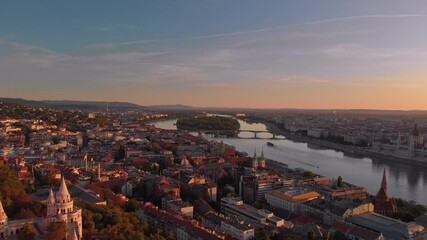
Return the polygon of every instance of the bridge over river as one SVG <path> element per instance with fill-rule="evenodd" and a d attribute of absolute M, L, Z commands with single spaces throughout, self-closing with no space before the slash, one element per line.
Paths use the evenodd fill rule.
<path fill-rule="evenodd" d="M 242 129 L 238 130 L 186 130 L 190 132 L 195 132 L 201 134 L 210 134 L 215 136 L 216 137 L 226 136 L 228 137 L 246 139 L 278 139 L 276 135 L 266 130 L 251 130 Z M 251 137 L 243 137 L 238 135 L 241 133 L 251 133 L 254 135 Z M 272 136 L 270 137 L 261 137 L 257 135 L 261 133 L 268 133 Z"/>

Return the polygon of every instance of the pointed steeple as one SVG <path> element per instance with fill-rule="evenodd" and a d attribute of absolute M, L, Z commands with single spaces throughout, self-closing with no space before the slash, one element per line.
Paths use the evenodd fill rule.
<path fill-rule="evenodd" d="M 256 146 L 254 149 L 254 154 L 253 158 L 257 158 Z"/>
<path fill-rule="evenodd" d="M 47 200 L 48 203 L 50 204 L 54 204 L 55 202 L 54 194 L 52 188 L 50 190 L 49 196 Z"/>
<path fill-rule="evenodd" d="M 383 176 L 381 184 L 381 188 L 384 189 L 385 193 L 387 193 L 387 185 L 386 172 L 386 168 L 384 168 Z"/>
<path fill-rule="evenodd" d="M 65 182 L 65 178 L 63 177 L 62 176 L 62 181 L 59 189 L 57 193 L 56 194 L 57 201 L 62 202 L 67 202 L 71 201 L 70 195 L 67 187 Z"/>
<path fill-rule="evenodd" d="M 264 152 L 262 147 L 262 150 L 260 158 L 262 159 L 266 158 L 264 156 Z"/>
<path fill-rule="evenodd" d="M 0 222 L 2 222 L 2 223 L 6 221 L 7 221 L 8 218 L 6 213 L 5 212 L 1 202 L 0 200 Z"/>
<path fill-rule="evenodd" d="M 387 194 L 387 183 L 386 172 L 386 168 L 384 168 L 383 176 L 381 184 L 381 187 L 377 194 L 377 195 L 373 201 L 374 206 L 374 210 L 375 212 L 380 214 L 387 215 L 391 213 L 396 213 L 397 211 L 397 207 L 396 203 L 393 198 L 389 198 Z"/>

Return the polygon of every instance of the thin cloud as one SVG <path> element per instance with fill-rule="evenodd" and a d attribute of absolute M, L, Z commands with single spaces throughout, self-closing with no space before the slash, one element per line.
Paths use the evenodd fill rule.
<path fill-rule="evenodd" d="M 300 26 L 311 25 L 329 23 L 346 21 L 353 20 L 367 19 L 384 18 L 392 18 L 390 19 L 397 18 L 414 18 L 427 17 L 427 15 L 425 14 L 402 14 L 386 15 L 382 15 L 378 14 L 380 15 L 368 15 L 354 16 L 335 18 L 327 19 L 315 21 L 312 21 L 298 24 L 290 25 L 291 26 Z"/>
<path fill-rule="evenodd" d="M 111 43 L 101 44 L 91 45 L 85 48 L 90 49 L 113 49 L 125 46 L 129 46 L 146 44 L 158 42 L 158 40 L 141 40 L 139 41 L 131 41 L 127 42 Z"/>
<path fill-rule="evenodd" d="M 144 44 L 163 41 L 172 41 L 193 40 L 197 40 L 206 39 L 227 37 L 258 33 L 271 31 L 275 30 L 288 28 L 301 26 L 305 26 L 338 22 L 349 21 L 353 20 L 374 19 L 384 19 L 407 18 L 422 18 L 427 17 L 427 14 L 394 14 L 390 15 L 380 14 L 375 15 L 368 15 L 354 16 L 335 18 L 326 19 L 288 25 L 283 25 L 272 27 L 252 30 L 231 32 L 213 34 L 181 38 L 174 38 L 156 39 L 136 41 L 123 42 L 92 45 L 88 48 L 96 48 L 100 49 L 117 48 L 123 46 L 128 46 Z"/>
<path fill-rule="evenodd" d="M 137 26 L 128 24 L 111 24 L 113 25 L 103 26 L 99 26 L 89 27 L 88 29 L 93 31 L 102 32 L 110 32 L 118 30 L 135 31 L 139 29 Z"/>

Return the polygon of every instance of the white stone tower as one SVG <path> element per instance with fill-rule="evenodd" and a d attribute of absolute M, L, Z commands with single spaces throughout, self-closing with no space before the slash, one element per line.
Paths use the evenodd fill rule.
<path fill-rule="evenodd" d="M 51 217 L 57 214 L 55 207 L 55 197 L 52 188 L 50 190 L 49 196 L 47 200 L 47 217 Z"/>
<path fill-rule="evenodd" d="M 73 239 L 75 238 L 80 239 L 82 235 L 82 216 L 81 214 L 82 210 L 74 206 L 74 203 L 71 197 L 66 184 L 64 178 L 62 178 L 61 184 L 59 189 L 54 195 L 52 189 L 47 200 L 47 217 L 49 220 L 49 222 L 56 221 L 62 221 L 66 223 L 68 235 L 67 239 Z"/>
<path fill-rule="evenodd" d="M 8 217 L 3 208 L 1 201 L 0 202 L 0 238 L 2 239 L 7 236 L 8 232 Z"/>

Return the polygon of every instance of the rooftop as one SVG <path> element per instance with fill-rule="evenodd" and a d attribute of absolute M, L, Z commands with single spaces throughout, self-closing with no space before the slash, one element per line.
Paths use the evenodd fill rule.
<path fill-rule="evenodd" d="M 314 191 L 307 190 L 303 189 L 295 189 L 297 190 L 283 191 L 277 191 L 279 190 L 268 192 L 270 193 L 266 193 L 266 195 L 270 195 L 284 200 L 286 201 L 295 203 L 307 200 L 316 198 L 320 196 L 320 194 Z"/>

